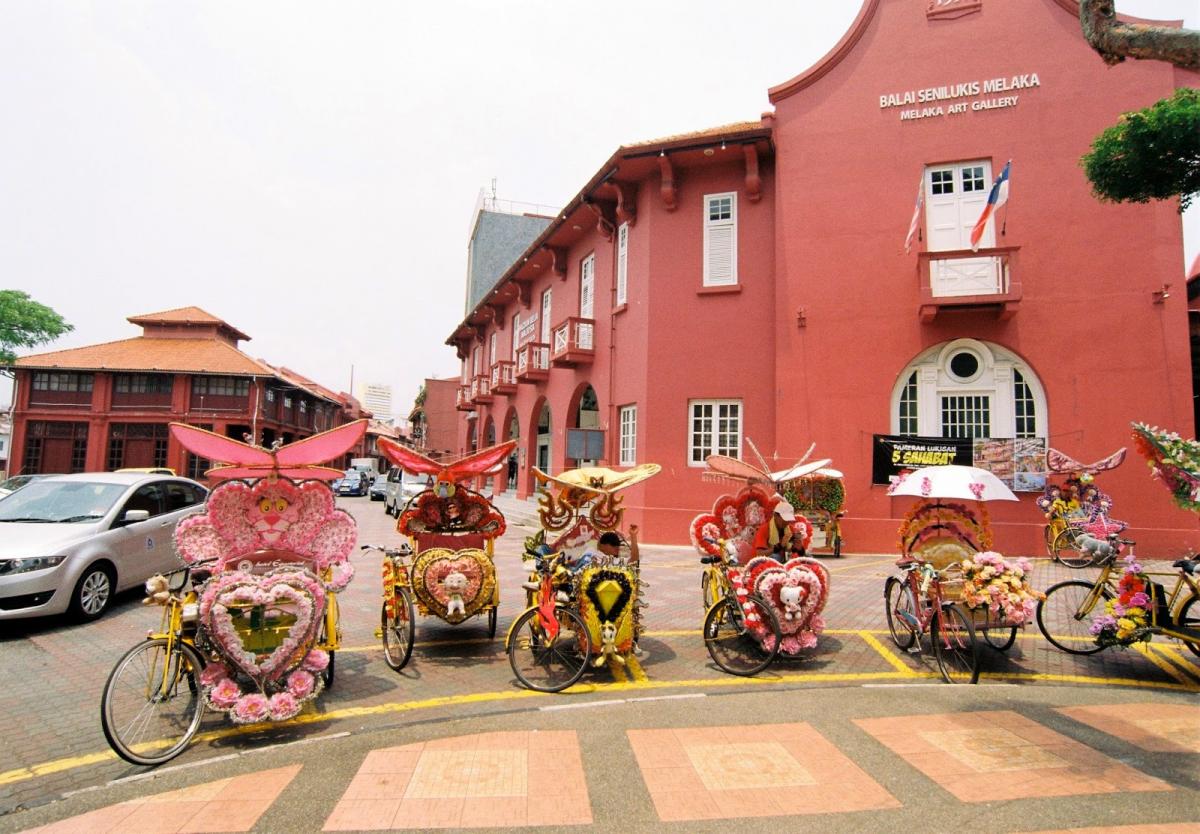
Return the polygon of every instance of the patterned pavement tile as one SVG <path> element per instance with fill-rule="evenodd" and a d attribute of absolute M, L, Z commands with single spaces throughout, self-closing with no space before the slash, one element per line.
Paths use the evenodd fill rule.
<path fill-rule="evenodd" d="M 975 802 L 1130 791 L 1164 791 L 1173 789 L 1165 782 L 1143 774 L 1065 736 L 1011 711 L 974 712 L 859 719 L 853 722 L 961 801 Z"/>
<path fill-rule="evenodd" d="M 324 831 L 482 827 L 503 828 L 536 825 L 573 825 L 593 822 L 577 737 L 573 731 L 531 732 L 499 732 L 439 739 L 428 742 L 371 751 L 325 823 Z"/>
<path fill-rule="evenodd" d="M 301 764 L 232 777 L 127 801 L 31 830 L 24 834 L 76 834 L 81 831 L 93 834 L 164 834 L 250 831 L 261 816 L 301 769 Z"/>
<path fill-rule="evenodd" d="M 1126 703 L 1114 705 L 1083 706 L 1059 708 L 1058 712 L 1151 752 L 1182 753 L 1200 754 L 1200 706 L 1182 704 Z"/>
<path fill-rule="evenodd" d="M 1166 823 L 1162 824 L 1140 824 L 1119 826 L 1087 827 L 1026 832 L 1025 834 L 1200 834 L 1200 823 Z"/>
<path fill-rule="evenodd" d="M 846 812 L 900 807 L 900 803 L 806 723 L 666 729 L 632 729 L 627 732 L 645 784 L 661 821 L 681 821 Z"/>

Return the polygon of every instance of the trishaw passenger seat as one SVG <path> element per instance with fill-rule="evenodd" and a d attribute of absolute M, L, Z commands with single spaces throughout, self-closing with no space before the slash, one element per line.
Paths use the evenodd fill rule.
<path fill-rule="evenodd" d="M 423 533 L 418 535 L 417 539 L 421 549 L 438 548 L 445 548 L 451 550 L 458 550 L 470 548 L 484 549 L 487 538 L 479 533 L 472 532 L 459 534 L 451 533 Z"/>

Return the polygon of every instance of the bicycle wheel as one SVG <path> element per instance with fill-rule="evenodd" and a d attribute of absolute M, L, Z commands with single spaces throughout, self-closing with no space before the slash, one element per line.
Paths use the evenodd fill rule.
<path fill-rule="evenodd" d="M 731 674 L 741 676 L 753 676 L 765 669 L 778 654 L 781 634 L 776 616 L 757 596 L 748 597 L 747 605 L 752 607 L 772 637 L 769 650 L 760 638 L 745 625 L 745 610 L 731 594 L 710 607 L 705 617 L 703 634 L 706 648 L 713 661 L 723 670 Z"/>
<path fill-rule="evenodd" d="M 1057 648 L 1070 654 L 1088 655 L 1101 651 L 1103 647 L 1096 644 L 1094 637 L 1090 632 L 1092 617 L 1104 611 L 1102 603 L 1112 598 L 1112 594 L 1107 587 L 1100 587 L 1097 594 L 1094 584 L 1081 580 L 1069 580 L 1053 585 L 1045 591 L 1045 598 L 1037 606 L 1037 624 L 1044 637 Z"/>
<path fill-rule="evenodd" d="M 138 644 L 124 654 L 110 673 L 102 692 L 101 719 L 103 732 L 112 749 L 124 760 L 137 765 L 157 765 L 169 761 L 183 751 L 198 730 L 204 711 L 204 700 L 197 678 L 204 662 L 190 645 L 177 640 L 169 650 L 167 638 L 154 638 Z"/>
<path fill-rule="evenodd" d="M 986 643 L 995 650 L 1000 651 L 1006 651 L 1013 645 L 1016 639 L 1018 628 L 1014 627 L 996 627 L 981 629 Z"/>
<path fill-rule="evenodd" d="M 1054 542 L 1057 536 L 1055 529 L 1052 525 L 1048 524 L 1044 528 L 1044 537 L 1046 553 L 1048 557 L 1055 558 Z"/>
<path fill-rule="evenodd" d="M 410 659 L 413 647 L 415 634 L 415 612 L 411 596 L 407 588 L 396 588 L 393 602 L 395 616 L 389 616 L 387 601 L 383 605 L 381 613 L 382 637 L 385 663 L 393 670 L 400 671 Z"/>
<path fill-rule="evenodd" d="M 972 622 L 957 606 L 947 604 L 931 621 L 931 640 L 936 660 L 943 679 L 948 683 L 976 683 L 979 675 L 979 655 L 975 632 Z"/>
<path fill-rule="evenodd" d="M 1068 528 L 1061 531 L 1055 538 L 1053 557 L 1065 566 L 1074 569 L 1086 568 L 1092 565 L 1092 555 L 1079 549 L 1078 544 L 1078 536 L 1074 530 Z"/>
<path fill-rule="evenodd" d="M 715 581 L 712 570 L 704 570 L 701 577 L 702 599 L 705 612 L 720 599 L 721 590 L 719 581 Z"/>
<path fill-rule="evenodd" d="M 590 642 L 583 622 L 575 612 L 563 606 L 554 608 L 559 631 L 553 641 L 548 641 L 536 608 L 525 611 L 513 626 L 508 646 L 508 655 L 513 672 L 524 686 L 539 692 L 558 692 L 576 683 L 587 667 L 591 652 Z"/>
<path fill-rule="evenodd" d="M 1200 634 L 1200 597 L 1194 594 L 1180 606 L 1177 620 L 1177 624 L 1180 628 L 1193 634 Z M 1200 656 L 1200 641 L 1190 640 L 1183 642 L 1193 654 Z"/>
<path fill-rule="evenodd" d="M 890 577 L 885 584 L 885 608 L 889 630 L 893 640 L 900 649 L 907 650 L 913 645 L 917 637 L 917 612 L 913 610 L 912 596 L 908 591 L 905 583 L 895 577 Z"/>

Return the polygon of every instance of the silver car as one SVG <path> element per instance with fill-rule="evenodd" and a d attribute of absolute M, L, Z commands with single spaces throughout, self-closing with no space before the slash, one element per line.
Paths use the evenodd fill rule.
<path fill-rule="evenodd" d="M 387 488 L 385 494 L 385 513 L 398 517 L 408 504 L 411 499 L 425 490 L 430 481 L 429 477 L 403 471 L 398 467 L 392 467 L 387 474 Z"/>
<path fill-rule="evenodd" d="M 200 509 L 208 493 L 202 485 L 184 478 L 130 473 L 88 473 L 51 476 L 34 481 L 0 502 L 0 620 L 71 613 L 77 620 L 92 620 L 102 615 L 116 592 L 142 584 L 149 576 L 179 567 L 180 562 L 173 549 L 173 534 L 178 521 Z"/>

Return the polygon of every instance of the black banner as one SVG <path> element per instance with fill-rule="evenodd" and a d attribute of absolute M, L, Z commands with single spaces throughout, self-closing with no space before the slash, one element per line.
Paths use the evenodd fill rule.
<path fill-rule="evenodd" d="M 969 466 L 973 465 L 973 440 L 966 438 L 938 438 L 907 436 L 874 435 L 872 478 L 872 484 L 889 485 L 892 477 L 897 476 L 903 471 L 928 466 L 955 464 Z"/>

